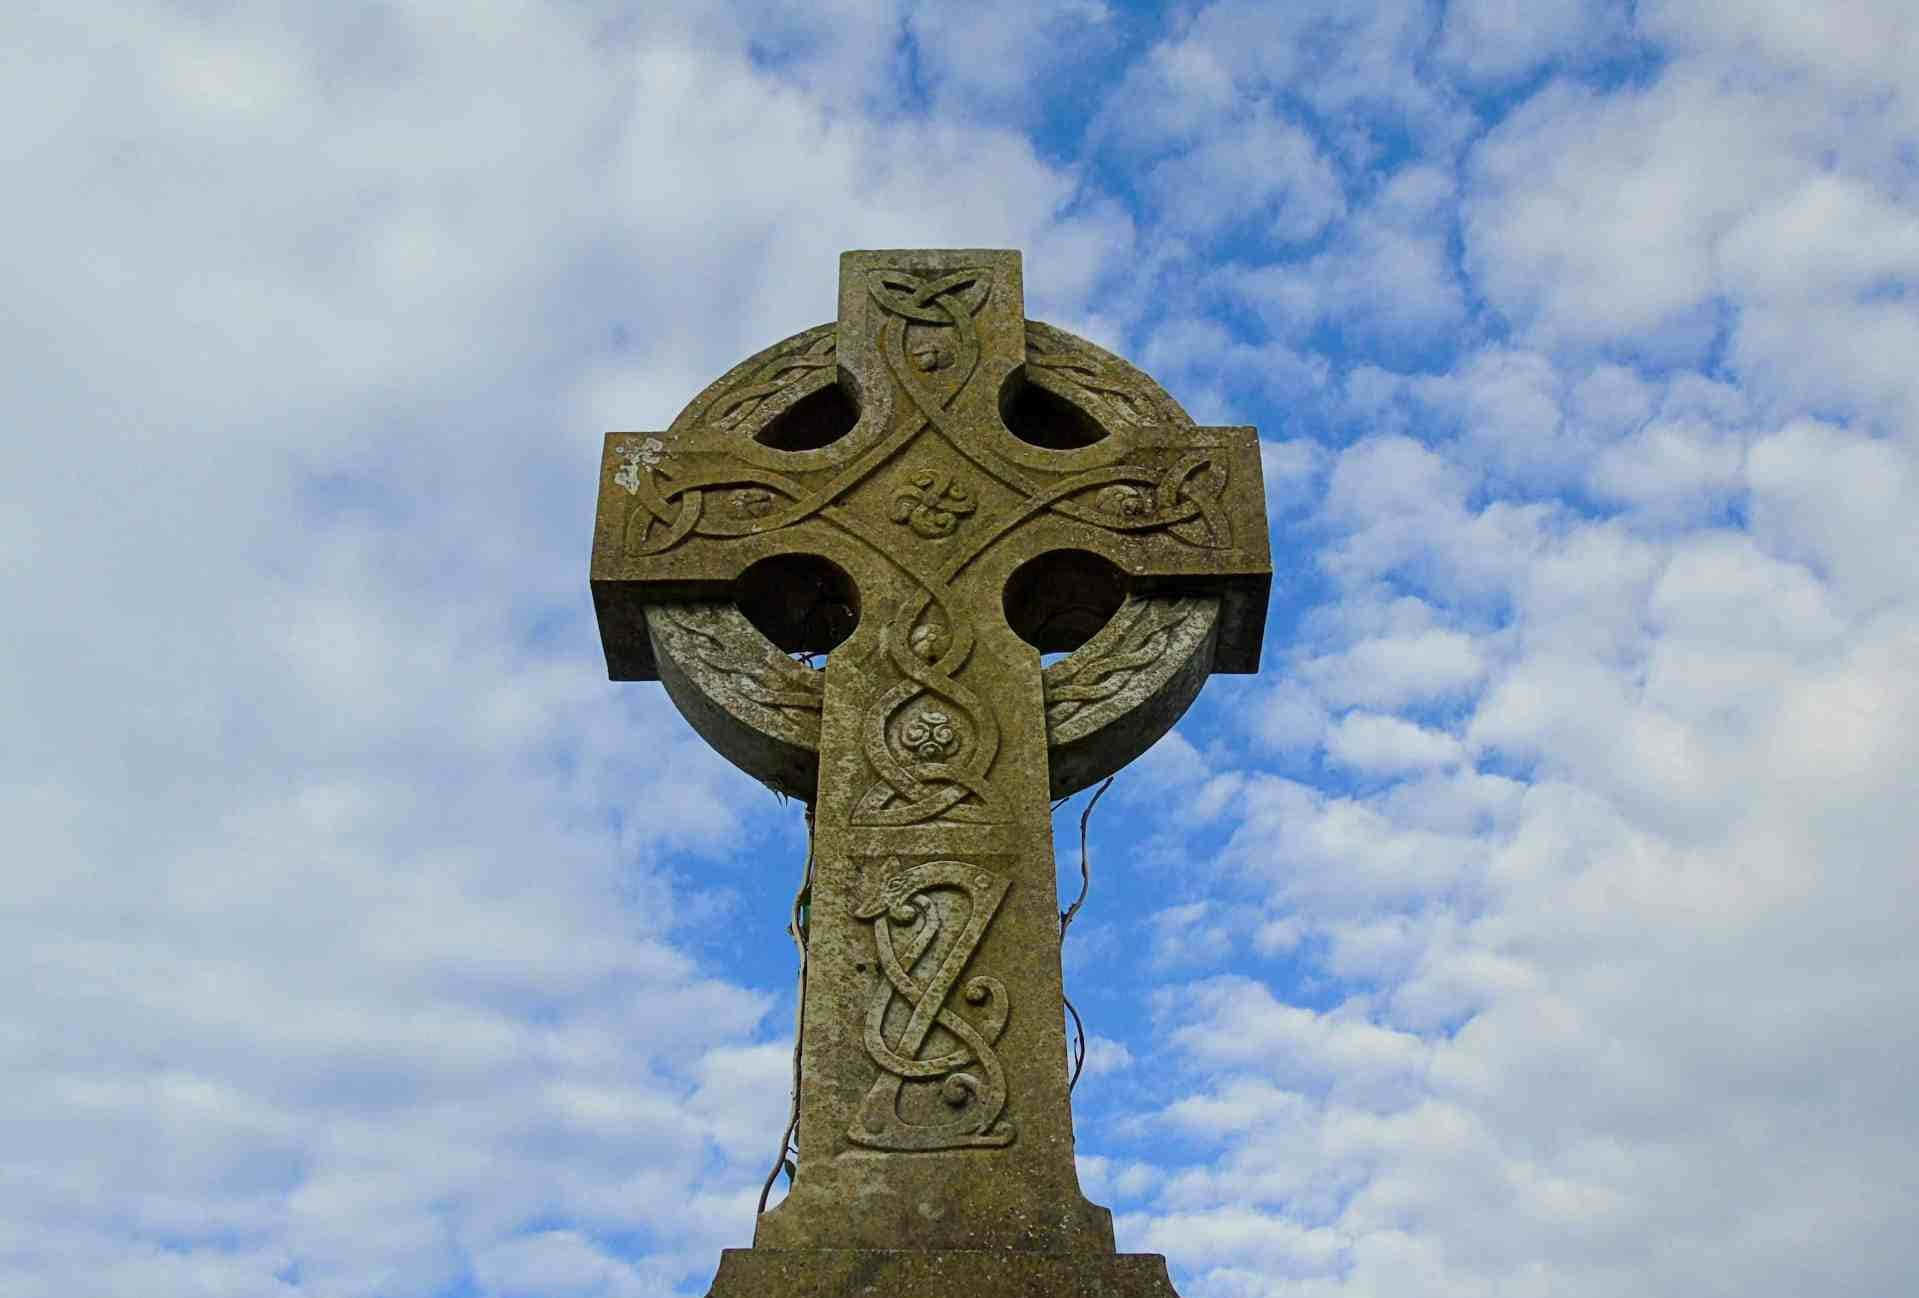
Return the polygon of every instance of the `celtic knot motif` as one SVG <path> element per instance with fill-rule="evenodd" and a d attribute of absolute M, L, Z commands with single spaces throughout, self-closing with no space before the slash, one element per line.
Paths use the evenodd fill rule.
<path fill-rule="evenodd" d="M 631 556 L 662 554 L 690 535 L 719 538 L 741 536 L 781 526 L 817 506 L 796 483 L 781 475 L 736 465 L 701 471 L 683 468 L 670 472 L 666 464 L 641 462 L 624 465 L 616 479 L 633 499 L 628 512 L 624 534 L 624 550 Z M 718 507 L 708 510 L 705 499 L 710 494 L 716 494 Z"/>
<path fill-rule="evenodd" d="M 896 495 L 891 515 L 893 522 L 908 525 L 916 534 L 929 539 L 940 539 L 951 535 L 965 517 L 972 514 L 976 507 L 970 493 L 954 479 L 939 480 L 933 473 L 923 471 L 913 475 L 910 485 Z"/>
<path fill-rule="evenodd" d="M 745 425 L 772 399 L 784 395 L 808 375 L 834 367 L 837 336 L 836 326 L 824 325 L 797 335 L 765 362 L 750 371 L 713 403 L 707 414 L 707 423 L 730 430 Z"/>
<path fill-rule="evenodd" d="M 804 667 L 773 651 L 758 660 L 741 655 L 738 644 L 727 644 L 679 607 L 665 606 L 659 616 L 684 641 L 679 647 L 681 658 L 695 660 L 708 671 L 724 678 L 739 697 L 765 708 L 787 710 L 801 715 L 815 738 L 824 697 L 822 673 Z"/>
<path fill-rule="evenodd" d="M 866 281 L 869 293 L 888 317 L 880 336 L 881 350 L 891 371 L 927 422 L 946 431 L 946 412 L 977 371 L 982 350 L 974 317 L 992 294 L 992 274 L 982 267 L 928 277 L 903 269 L 873 272 Z"/>
<path fill-rule="evenodd" d="M 881 978 L 868 1005 L 863 1039 L 867 1053 L 880 1070 L 847 1134 L 854 1143 L 881 1150 L 910 1151 L 1003 1147 L 1013 1142 L 1016 1128 L 1002 1117 L 1007 1100 L 1005 1070 L 993 1048 L 1005 1030 L 1010 1002 L 1001 980 L 978 974 L 958 987 L 971 1017 L 947 1004 L 1011 885 L 1008 879 L 959 860 L 938 860 L 902 868 L 896 857 L 887 861 L 880 883 L 854 905 L 854 917 L 872 923 Z"/>
<path fill-rule="evenodd" d="M 1227 481 L 1225 463 L 1208 452 L 1196 451 L 1183 456 L 1156 477 L 1144 468 L 1123 465 L 1105 469 L 1056 485 L 1051 492 L 1051 508 L 1062 515 L 1112 530 L 1138 532 L 1162 530 L 1184 543 L 1207 549 L 1231 545 L 1232 529 L 1221 500 Z"/>
<path fill-rule="evenodd" d="M 1133 601 L 1082 651 L 1048 668 L 1044 678 L 1047 722 L 1051 731 L 1058 732 L 1087 709 L 1111 702 L 1125 703 L 1142 676 L 1152 676 L 1190 628 L 1202 628 L 1212 609 L 1205 599 L 1159 597 Z"/>
<path fill-rule="evenodd" d="M 1026 359 L 1030 374 L 1047 376 L 1056 386 L 1076 388 L 1076 403 L 1084 404 L 1104 425 L 1140 427 L 1191 427 L 1191 420 L 1157 384 L 1115 356 L 1044 322 L 1030 320 L 1026 322 Z"/>
<path fill-rule="evenodd" d="M 974 634 L 970 626 L 954 620 L 927 591 L 904 602 L 881 631 L 882 650 L 902 679 L 869 701 L 862 720 L 862 743 L 868 761 L 878 778 L 850 808 L 849 823 L 860 825 L 910 825 L 941 821 L 996 823 L 1000 818 L 985 778 L 999 747 L 999 730 L 990 706 L 955 678 L 973 650 Z"/>

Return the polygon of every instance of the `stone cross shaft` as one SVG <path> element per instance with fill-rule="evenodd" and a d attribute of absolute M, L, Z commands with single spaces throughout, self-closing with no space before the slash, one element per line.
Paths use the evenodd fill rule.
<path fill-rule="evenodd" d="M 1113 1252 L 1110 1214 L 1081 1196 L 1073 1161 L 1049 799 L 1088 785 L 1138 755 L 1179 717 L 1209 671 L 1255 672 L 1271 570 L 1255 430 L 1199 427 L 1147 376 L 1081 338 L 1024 318 L 1020 255 L 1005 250 L 846 252 L 841 257 L 838 322 L 805 331 L 743 362 L 703 392 L 665 432 L 608 434 L 601 476 L 591 581 L 611 676 L 659 680 L 697 730 L 737 765 L 815 807 L 814 870 L 802 1015 L 798 1174 L 786 1199 L 758 1220 L 755 1249 L 1011 1250 L 1050 1254 Z M 792 654 L 831 650 L 822 670 Z"/>

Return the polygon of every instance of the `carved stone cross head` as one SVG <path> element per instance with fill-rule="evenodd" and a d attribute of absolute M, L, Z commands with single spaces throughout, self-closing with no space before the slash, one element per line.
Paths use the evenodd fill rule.
<path fill-rule="evenodd" d="M 1145 374 L 1081 338 L 1024 317 L 1020 254 L 1009 250 L 855 251 L 842 255 L 838 321 L 797 334 L 741 363 L 699 395 L 665 432 L 608 434 L 601 476 L 591 584 L 611 677 L 661 680 L 691 725 L 742 769 L 815 807 L 814 877 L 803 1015 L 799 1170 L 787 1200 L 760 1218 L 755 1249 L 1113 1250 L 1109 1215 L 1080 1196 L 1072 1160 L 1049 802 L 1119 769 L 1174 724 L 1210 672 L 1256 672 L 1271 574 L 1257 438 L 1251 427 L 1199 427 Z M 826 653 L 823 669 L 793 656 Z"/>

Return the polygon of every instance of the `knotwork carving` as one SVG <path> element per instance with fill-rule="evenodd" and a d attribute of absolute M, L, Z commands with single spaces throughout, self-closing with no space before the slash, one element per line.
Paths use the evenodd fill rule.
<path fill-rule="evenodd" d="M 738 376 L 733 385 L 720 394 L 707 409 L 705 423 L 713 427 L 729 430 L 749 428 L 763 411 L 770 416 L 787 403 L 780 398 L 798 394 L 804 379 L 835 366 L 837 325 L 827 323 L 793 336 L 763 363 Z"/>
<path fill-rule="evenodd" d="M 976 381 L 983 352 L 978 318 L 996 290 L 989 268 L 932 274 L 894 268 L 862 272 L 862 289 L 879 310 L 873 333 L 886 381 L 866 384 L 867 432 L 838 459 L 792 468 L 754 455 L 753 432 L 832 378 L 838 347 L 834 324 L 807 330 L 737 369 L 699 399 L 665 440 L 632 438 L 618 448 L 613 477 L 625 527 L 616 539 L 629 557 L 651 558 L 697 538 L 747 538 L 814 521 L 881 557 L 918 590 L 881 626 L 858 731 L 871 782 L 845 804 L 846 823 L 865 827 L 1000 822 L 1008 812 L 995 806 L 989 781 L 1000 737 L 990 702 L 961 682 L 974 640 L 968 610 L 950 599 L 969 566 L 1036 518 L 1051 514 L 1119 537 L 1153 535 L 1205 550 L 1232 546 L 1234 527 L 1223 502 L 1230 459 L 1212 446 L 1148 443 L 1118 462 L 1056 476 L 1011 461 L 968 432 L 954 406 Z M 1055 776 L 1076 782 L 1105 763 L 1095 752 L 1137 750 L 1132 734 L 1159 733 L 1161 706 L 1126 720 L 1126 700 L 1185 699 L 1204 669 L 1159 670 L 1142 654 L 1199 664 L 1198 633 L 1152 634 L 1164 603 L 1131 596 L 1099 641 L 1126 627 L 1134 638 L 1096 653 L 1094 643 L 1043 672 Z M 1116 430 L 1191 429 L 1192 421 L 1148 376 L 1083 339 L 1031 319 L 1025 322 L 1027 381 L 1050 387 Z M 723 696 L 720 710 L 769 729 L 784 744 L 776 788 L 803 776 L 817 743 L 817 706 L 796 710 L 792 682 L 765 676 L 765 647 L 725 644 L 724 651 L 682 629 L 670 633 Z M 971 463 L 964 473 L 936 453 L 900 463 L 909 447 L 934 436 Z M 692 450 L 700 429 L 725 429 L 728 444 L 748 443 L 742 456 Z M 848 506 L 852 493 L 890 467 L 875 508 Z M 728 752 L 752 755 L 751 770 L 766 766 L 744 741 Z M 729 654 L 740 670 L 720 669 Z"/>
<path fill-rule="evenodd" d="M 823 708 L 823 678 L 821 672 L 801 665 L 780 654 L 752 656 L 742 653 L 736 637 L 725 637 L 691 610 L 694 606 L 667 606 L 658 614 L 661 621 L 683 637 L 677 660 L 684 666 L 695 662 L 724 681 L 707 680 L 763 707 L 786 710 L 807 716 L 810 729 L 817 735 L 817 716 Z"/>
<path fill-rule="evenodd" d="M 1029 380 L 1050 388 L 1071 399 L 1107 427 L 1191 427 L 1191 419 L 1157 384 L 1129 363 L 1073 335 L 1039 321 L 1025 321 L 1027 371 Z"/>
<path fill-rule="evenodd" d="M 1217 613 L 1217 599 L 1206 597 L 1146 597 L 1127 601 L 1094 640 L 1047 669 L 1042 676 L 1049 738 L 1056 742 L 1065 742 L 1097 728 L 1107 717 L 1127 714 L 1154 691 L 1162 679 L 1190 659 L 1197 644 L 1212 629 Z"/>
<path fill-rule="evenodd" d="M 1116 465 L 1066 477 L 1030 494 L 1018 509 L 1004 515 L 974 537 L 969 548 L 954 557 L 940 573 L 949 582 L 989 548 L 1032 517 L 1046 510 L 1107 530 L 1125 533 L 1163 531 L 1194 547 L 1221 548 L 1232 545 L 1232 526 L 1219 499 L 1227 483 L 1224 460 L 1207 451 L 1193 451 L 1179 458 L 1160 474 L 1139 465 Z"/>
<path fill-rule="evenodd" d="M 654 605 L 646 611 L 646 629 L 660 662 L 661 678 L 677 705 L 711 745 L 770 786 L 795 797 L 810 798 L 815 790 L 824 698 L 824 673 L 795 661 L 772 645 L 730 601 Z"/>
<path fill-rule="evenodd" d="M 959 860 L 937 860 L 906 867 L 889 858 L 876 885 L 855 904 L 854 917 L 872 923 L 880 979 L 869 1002 L 864 1031 L 865 1049 L 880 1071 L 847 1135 L 856 1144 L 891 1152 L 1003 1147 L 1015 1140 L 1014 1126 L 1001 1118 L 1007 1101 L 1005 1070 L 993 1048 L 1005 1030 L 1010 1006 L 1005 986 L 998 978 L 977 974 L 960 985 L 961 998 L 973 1010 L 971 1018 L 946 1003 L 979 946 L 1011 883 L 1007 878 Z"/>
<path fill-rule="evenodd" d="M 1122 532 L 1165 531 L 1190 545 L 1218 549 L 1232 545 L 1231 525 L 1219 499 L 1227 484 L 1225 461 L 1201 450 L 1182 456 L 1157 477 L 1136 466 L 1118 466 L 1087 477 L 1099 479 L 1096 485 L 1059 484 L 1055 491 L 1065 493 L 1051 505 L 1054 511 L 1079 521 Z"/>
<path fill-rule="evenodd" d="M 630 484 L 623 482 L 633 499 L 628 513 L 623 540 L 626 553 L 634 557 L 662 554 L 689 536 L 736 537 L 784 525 L 813 508 L 798 484 L 781 475 L 736 465 L 702 471 L 671 466 L 665 461 L 650 465 L 630 463 L 622 467 L 636 471 Z M 710 512 L 704 507 L 707 496 L 716 492 L 724 504 Z"/>
<path fill-rule="evenodd" d="M 1186 711 L 1213 665 L 1222 604 L 1217 595 L 1131 595 L 1101 630 L 1066 657 L 1043 668 L 1041 675 L 1048 743 L 1050 794 L 1056 799 L 1097 782 L 1147 750 Z"/>
<path fill-rule="evenodd" d="M 929 277 L 902 268 L 873 272 L 867 278 L 868 291 L 887 317 L 878 341 L 889 370 L 926 421 L 951 436 L 945 413 L 978 370 L 981 350 L 975 317 L 992 292 L 992 273 L 982 268 L 972 268 Z"/>
<path fill-rule="evenodd" d="M 740 464 L 696 469 L 675 461 L 675 450 L 700 443 L 704 429 L 751 437 L 800 399 L 831 380 L 836 363 L 837 326 L 828 323 L 793 336 L 756 361 L 738 369 L 700 399 L 697 416 L 678 425 L 670 436 L 672 448 L 654 438 L 624 446 L 615 480 L 632 499 L 621 540 L 625 554 L 634 557 L 662 555 L 691 536 L 731 538 L 788 526 L 818 511 L 834 493 L 807 490 L 783 474 Z"/>
<path fill-rule="evenodd" d="M 773 788 L 808 800 L 811 847 L 793 926 L 804 948 L 793 1103 L 778 1156 L 792 1183 L 754 1225 L 757 1249 L 789 1258 L 805 1251 L 859 1257 L 880 1250 L 962 1255 L 936 1281 L 980 1270 L 964 1256 L 1110 1257 L 1112 1219 L 1077 1189 L 1058 963 L 1059 911 L 1047 800 L 1111 773 L 1165 733 L 1211 671 L 1256 671 L 1271 579 L 1255 429 L 1196 426 L 1136 370 L 1092 345 L 1024 321 L 1021 258 L 1011 249 L 849 250 L 839 258 L 838 323 L 757 351 L 704 387 L 662 433 L 610 432 L 599 461 L 591 589 L 612 677 L 658 681 L 707 743 Z M 800 651 L 829 655 L 817 674 L 791 661 Z M 918 1262 L 882 1276 L 911 1284 Z"/>
<path fill-rule="evenodd" d="M 858 825 L 911 825 L 943 820 L 973 823 L 998 822 L 986 778 L 999 747 L 999 731 L 991 707 L 954 677 L 972 653 L 974 632 L 928 591 L 903 602 L 881 631 L 881 653 L 901 678 L 869 702 L 861 725 L 865 755 L 878 778 L 852 806 L 849 822 Z"/>
<path fill-rule="evenodd" d="M 811 494 L 785 475 L 738 466 L 694 472 L 653 455 L 625 462 L 617 479 L 632 499 L 622 542 L 629 557 L 662 555 L 692 535 L 723 539 L 787 527 L 817 512 L 898 450 L 913 434 L 904 429 L 872 456 Z M 904 270 L 874 272 L 867 288 L 886 314 L 880 345 L 892 375 L 927 423 L 947 432 L 946 410 L 977 372 L 981 351 L 975 316 L 992 292 L 991 272 L 978 268 L 929 278 Z M 837 327 L 827 324 L 797 335 L 762 363 L 749 368 L 707 404 L 701 425 L 743 431 L 786 405 L 809 386 L 807 379 L 835 365 Z M 968 493 L 947 483 L 927 499 L 916 499 L 899 519 L 929 538 L 949 535 L 973 508 Z M 729 489 L 726 509 L 706 510 L 704 497 L 715 489 Z"/>

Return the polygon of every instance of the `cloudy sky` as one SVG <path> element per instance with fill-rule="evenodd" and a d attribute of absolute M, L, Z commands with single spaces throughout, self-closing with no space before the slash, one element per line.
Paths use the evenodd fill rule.
<path fill-rule="evenodd" d="M 1084 1184 L 1115 1211 L 1122 1249 L 1166 1252 L 1185 1297 L 1886 1298 L 1919 1274 L 1919 329 L 1919 18 L 1909 0 L 1064 3 L 216 3 L 8 4 L 0 21 L 0 154 L 7 162 L 0 381 L 0 878 L 0 1293 L 9 1298 L 652 1298 L 703 1294 L 721 1247 L 744 1244 L 785 1111 L 794 956 L 782 928 L 805 848 L 801 817 L 703 747 L 655 686 L 606 682 L 585 581 L 600 434 L 657 427 L 736 359 L 832 314 L 840 249 L 1004 245 L 1025 250 L 1029 311 L 1139 361 L 1200 419 L 1261 427 L 1278 575 L 1261 677 L 1216 679 L 1181 727 L 1121 777 L 1092 820 L 1093 893 L 1068 945 L 1067 977 L 1095 1036 L 1077 1107 Z M 1076 878 L 1078 801 L 1060 809 L 1062 871 Z"/>

